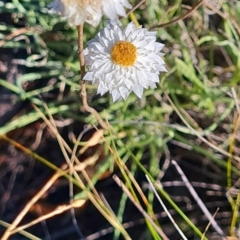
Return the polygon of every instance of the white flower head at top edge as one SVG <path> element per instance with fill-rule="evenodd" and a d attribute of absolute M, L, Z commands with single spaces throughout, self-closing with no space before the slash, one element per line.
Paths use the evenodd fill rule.
<path fill-rule="evenodd" d="M 99 32 L 96 37 L 88 42 L 88 46 L 84 51 L 86 65 L 90 68 L 84 77 L 84 80 L 91 81 L 98 84 L 98 93 L 102 95 L 109 91 L 113 98 L 114 102 L 121 99 L 126 99 L 132 91 L 141 99 L 143 94 L 143 89 L 154 88 L 156 87 L 156 83 L 159 82 L 159 76 L 160 72 L 167 72 L 162 58 L 163 54 L 160 52 L 164 45 L 160 43 L 156 42 L 156 32 L 153 32 L 141 27 L 137 28 L 134 23 L 130 23 L 124 28 L 120 25 L 109 22 L 106 27 Z"/>
<path fill-rule="evenodd" d="M 67 20 L 70 26 L 77 26 L 82 24 L 86 22 L 95 27 L 98 25 L 103 15 L 104 15 L 111 20 L 117 20 L 119 15 L 125 17 L 126 15 L 124 7 L 131 9 L 132 7 L 127 0 L 53 0 L 48 6 L 50 9 L 49 13 L 57 13 L 61 15 L 64 20 Z"/>

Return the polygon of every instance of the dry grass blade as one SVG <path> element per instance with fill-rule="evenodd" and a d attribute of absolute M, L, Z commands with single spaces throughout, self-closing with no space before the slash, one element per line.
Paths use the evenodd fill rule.
<path fill-rule="evenodd" d="M 224 15 L 221 11 L 218 10 L 222 7 L 221 6 L 220 0 L 215 1 L 218 3 L 215 3 L 211 0 L 212 1 L 208 0 L 204 0 L 204 4 L 207 8 L 205 10 L 206 13 L 210 15 L 213 14 L 217 13 L 220 16 L 224 19 L 225 19 L 228 17 L 225 13 Z M 210 9 L 212 10 L 209 10 Z"/>
<path fill-rule="evenodd" d="M 218 211 L 219 211 L 219 207 L 213 215 L 212 218 L 211 222 L 210 220 L 208 224 L 206 227 L 202 237 L 201 240 L 203 240 L 205 235 L 212 223 L 212 220 L 216 218 L 215 217 Z M 225 239 L 225 238 L 226 237 L 222 238 Z"/>
<path fill-rule="evenodd" d="M 113 177 L 114 180 L 121 189 L 126 193 L 128 197 L 135 206 L 143 215 L 152 225 L 158 233 L 162 238 L 164 240 L 168 240 L 168 238 L 165 234 L 160 228 L 153 220 L 148 214 L 141 206 L 140 204 L 136 202 L 134 198 L 130 192 L 120 179 L 115 175 Z"/>
<path fill-rule="evenodd" d="M 77 200 L 68 205 L 58 206 L 57 209 L 34 220 L 29 223 L 23 225 L 18 227 L 10 233 L 13 234 L 19 232 L 36 224 L 40 222 L 48 219 L 55 216 L 60 214 L 64 212 L 73 208 L 78 208 L 82 206 L 86 203 L 86 200 Z"/>
<path fill-rule="evenodd" d="M 239 130 L 238 131 L 240 124 L 240 114 L 239 114 L 234 124 L 234 128 L 232 134 L 230 138 L 229 149 L 229 154 L 232 155 L 233 155 L 237 135 Z M 229 189 L 232 187 L 232 157 L 229 157 L 227 161 L 227 185 Z"/>
<path fill-rule="evenodd" d="M 132 9 L 129 10 L 126 14 L 127 16 L 131 14 L 132 13 L 142 5 L 146 0 L 140 0 L 139 2 L 134 5 Z"/>
<path fill-rule="evenodd" d="M 221 236 L 224 236 L 224 234 L 222 230 L 217 223 L 208 210 L 198 195 L 195 190 L 192 186 L 188 180 L 186 176 L 175 160 L 172 160 L 172 162 L 179 174 L 182 180 L 185 184 L 185 185 L 197 203 L 209 221 L 210 222 L 211 222 L 213 227 L 217 233 Z"/>
<path fill-rule="evenodd" d="M 158 200 L 161 205 L 169 218 L 172 223 L 177 230 L 181 237 L 185 240 L 187 240 L 186 236 L 184 234 L 178 226 L 174 220 L 166 207 L 160 197 L 156 190 L 151 181 L 147 175 L 144 176 L 146 177 L 148 182 L 149 182 L 151 188 Z"/>
<path fill-rule="evenodd" d="M 170 97 L 166 94 L 166 96 L 168 100 L 171 104 L 174 109 L 178 115 L 184 123 L 189 129 L 192 132 L 201 140 L 205 143 L 210 147 L 222 154 L 228 157 L 231 157 L 236 160 L 240 162 L 240 157 L 239 157 L 235 155 L 234 156 L 226 151 L 218 147 L 207 140 L 197 131 L 192 127 L 188 123 L 184 118 L 173 102 Z"/>
<path fill-rule="evenodd" d="M 240 101 L 237 95 L 236 91 L 233 87 L 231 88 L 233 96 L 235 102 L 236 110 L 237 108 L 237 113 L 240 114 Z"/>
<path fill-rule="evenodd" d="M 32 240 L 41 240 L 41 239 L 23 230 L 22 230 L 18 232 L 27 238 L 31 239 Z M 4 226 L 5 227 L 9 227 L 12 225 L 10 224 L 5 222 L 1 220 L 0 221 L 0 225 Z"/>
<path fill-rule="evenodd" d="M 121 232 L 124 237 L 128 238 L 129 236 L 128 234 L 119 222 L 118 220 L 104 204 L 99 196 L 92 183 L 91 180 L 84 169 L 80 169 L 82 170 L 81 172 L 85 178 L 90 187 L 93 192 L 93 193 L 90 191 L 81 179 L 76 171 L 75 167 L 71 159 L 73 159 L 78 163 L 81 164 L 75 155 L 72 155 L 72 156 L 70 160 L 68 153 L 73 154 L 73 151 L 71 149 L 60 135 L 58 132 L 51 114 L 49 114 L 48 108 L 44 103 L 44 106 L 46 110 L 49 115 L 50 121 L 46 118 L 42 112 L 34 105 L 33 104 L 34 109 L 38 112 L 45 122 L 55 135 L 56 137 L 62 152 L 69 167 L 70 171 L 74 176 L 79 185 L 80 188 L 84 191 L 85 191 L 88 198 L 94 205 L 105 218 L 115 227 Z"/>
<path fill-rule="evenodd" d="M 2 240 L 7 240 L 13 233 L 13 231 L 21 221 L 23 218 L 28 212 L 33 205 L 33 204 L 37 202 L 52 185 L 61 175 L 61 174 L 57 172 L 52 176 L 41 190 L 32 198 L 18 215 L 12 223 L 7 229 L 3 235 L 1 239 Z"/>
<path fill-rule="evenodd" d="M 125 164 L 121 159 L 117 158 L 116 157 L 116 162 L 119 168 L 125 177 L 126 175 L 127 177 L 126 181 L 128 181 L 128 177 L 134 185 L 136 189 L 141 197 L 143 201 L 146 205 L 147 207 L 148 205 L 149 204 L 147 199 L 144 194 L 141 188 L 134 177 Z M 134 199 L 137 201 L 138 201 L 138 199 Z M 113 152 L 112 148 L 111 151 Z M 126 172 L 123 172 L 124 171 Z"/>

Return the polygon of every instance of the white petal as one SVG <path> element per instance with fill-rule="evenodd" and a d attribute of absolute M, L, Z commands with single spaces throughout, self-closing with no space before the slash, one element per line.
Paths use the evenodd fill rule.
<path fill-rule="evenodd" d="M 126 87 L 122 86 L 119 88 L 119 91 L 124 100 L 126 100 L 126 99 L 128 96 L 130 92 L 129 91 Z"/>
<path fill-rule="evenodd" d="M 84 77 L 83 80 L 90 81 L 94 80 L 93 79 L 93 73 L 91 72 L 87 72 Z"/>
<path fill-rule="evenodd" d="M 114 6 L 114 4 L 110 1 L 109 0 L 107 4 L 107 1 L 103 6 L 103 11 L 104 13 L 109 19 L 114 20 L 116 17 L 116 12 Z"/>
<path fill-rule="evenodd" d="M 108 89 L 101 81 L 100 84 L 99 83 L 97 94 L 101 94 L 101 96 L 104 95 L 107 91 L 108 93 Z"/>
<path fill-rule="evenodd" d="M 135 85 L 133 88 L 133 92 L 141 99 L 143 94 L 143 87 L 139 85 Z"/>
<path fill-rule="evenodd" d="M 117 101 L 121 96 L 118 90 L 116 89 L 114 89 L 111 94 L 112 94 L 113 102 Z"/>

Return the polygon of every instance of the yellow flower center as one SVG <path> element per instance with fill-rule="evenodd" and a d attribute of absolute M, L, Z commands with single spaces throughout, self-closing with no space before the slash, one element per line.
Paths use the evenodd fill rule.
<path fill-rule="evenodd" d="M 120 41 L 114 45 L 111 52 L 111 58 L 114 63 L 125 67 L 130 66 L 131 66 L 134 64 L 137 57 L 137 50 L 135 46 L 131 43 L 126 41 Z"/>

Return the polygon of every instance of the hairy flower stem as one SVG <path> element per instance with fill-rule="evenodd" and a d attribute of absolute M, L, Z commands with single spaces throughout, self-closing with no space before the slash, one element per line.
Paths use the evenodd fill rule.
<path fill-rule="evenodd" d="M 94 115 L 98 122 L 101 126 L 102 128 L 107 129 L 107 125 L 103 120 L 97 111 L 93 108 L 88 105 L 87 98 L 86 85 L 86 81 L 83 80 L 83 78 L 85 74 L 85 64 L 83 50 L 84 50 L 83 43 L 83 25 L 80 25 L 77 27 L 78 31 L 78 43 L 79 57 L 80 65 L 81 83 L 81 94 L 83 106 L 84 110 Z"/>

